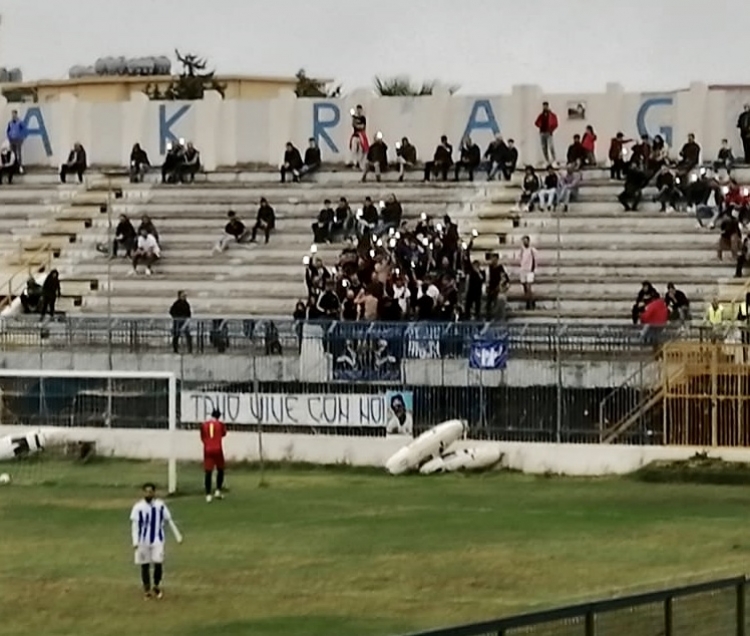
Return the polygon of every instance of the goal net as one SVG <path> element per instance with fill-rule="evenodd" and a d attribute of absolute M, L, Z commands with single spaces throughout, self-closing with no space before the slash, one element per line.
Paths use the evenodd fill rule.
<path fill-rule="evenodd" d="M 136 486 L 145 481 L 152 481 L 171 494 L 177 491 L 177 477 L 174 444 L 177 416 L 176 382 L 174 374 L 166 372 L 109 372 L 0 369 L 0 475 L 8 474 L 13 484 L 42 484 L 75 483 L 105 486 L 123 485 Z M 136 470 L 127 460 L 109 460 L 113 457 L 149 459 L 149 464 L 140 464 Z"/>

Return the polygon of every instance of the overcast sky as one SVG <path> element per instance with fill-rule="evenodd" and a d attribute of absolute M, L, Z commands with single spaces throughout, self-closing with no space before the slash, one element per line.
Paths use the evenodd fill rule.
<path fill-rule="evenodd" d="M 750 0 L 67 0 L 0 0 L 0 66 L 23 68 L 25 79 L 63 78 L 72 64 L 93 64 L 97 57 L 113 55 L 138 56 L 166 54 L 173 58 L 174 47 L 207 56 L 220 74 L 292 75 L 302 66 L 312 75 L 333 77 L 347 90 L 370 85 L 374 75 L 410 74 L 415 80 L 434 78 L 461 85 L 465 94 L 508 92 L 514 84 L 539 84 L 548 92 L 603 91 L 608 81 L 619 81 L 628 90 L 661 90 L 683 87 L 696 80 L 712 83 L 747 83 L 747 62 L 750 57 Z"/>

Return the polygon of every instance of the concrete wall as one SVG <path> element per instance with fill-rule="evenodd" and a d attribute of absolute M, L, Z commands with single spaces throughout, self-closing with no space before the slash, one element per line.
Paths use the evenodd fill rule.
<path fill-rule="evenodd" d="M 463 441 L 462 446 L 492 445 L 500 448 L 504 455 L 502 466 L 532 474 L 550 473 L 577 476 L 597 476 L 629 473 L 653 461 L 686 459 L 705 449 L 693 447 L 627 446 L 605 445 L 539 444 L 508 442 L 481 442 Z M 263 433 L 264 459 L 272 461 L 290 461 L 379 467 L 405 443 L 403 438 L 374 438 L 277 434 Z M 171 454 L 172 442 L 169 432 L 150 430 L 69 429 L 72 440 L 95 442 L 100 455 L 137 459 L 168 459 Z M 254 433 L 232 433 L 226 439 L 226 454 L 229 461 L 258 461 L 258 435 Z M 196 431 L 179 431 L 174 434 L 174 455 L 178 460 L 199 461 L 202 456 L 202 450 Z M 750 461 L 750 449 L 710 449 L 710 455 L 729 461 Z M 25 427 L 0 426 L 0 436 L 29 431 Z"/>
<path fill-rule="evenodd" d="M 72 143 L 79 139 L 87 148 L 91 163 L 102 165 L 126 165 L 132 143 L 139 141 L 147 150 L 153 162 L 158 163 L 168 141 L 181 137 L 197 143 L 207 169 L 251 162 L 279 164 L 285 141 L 292 140 L 303 149 L 311 135 L 319 141 L 325 162 L 345 162 L 350 131 L 349 109 L 360 103 L 365 108 L 370 136 L 380 129 L 390 146 L 403 135 L 409 136 L 422 158 L 431 156 L 440 135 L 446 133 L 455 145 L 466 132 L 484 147 L 496 131 L 516 139 L 524 162 L 537 162 L 541 157 L 533 123 L 543 100 L 548 100 L 561 121 L 556 135 L 558 154 L 562 156 L 573 134 L 582 132 L 587 124 L 593 125 L 599 136 L 598 157 L 605 158 L 609 140 L 619 130 L 632 137 L 642 133 L 663 134 L 671 145 L 680 147 L 688 133 L 694 132 L 707 157 L 714 157 L 722 137 L 729 137 L 736 148 L 740 147 L 735 124 L 744 94 L 733 90 L 709 90 L 705 84 L 692 84 L 688 90 L 658 94 L 626 93 L 620 85 L 608 84 L 604 92 L 593 94 L 547 94 L 538 86 L 515 86 L 510 94 L 490 96 L 437 95 L 417 98 L 377 98 L 368 91 L 352 94 L 340 99 L 297 99 L 290 90 L 271 100 L 224 100 L 211 91 L 202 102 L 151 102 L 141 93 L 132 94 L 129 101 L 111 104 L 81 102 L 69 94 L 52 103 L 16 105 L 28 121 L 31 132 L 23 157 L 29 165 L 58 165 L 66 156 Z M 569 118 L 568 111 L 581 104 L 585 110 L 585 119 Z M 7 121 L 12 107 L 0 100 L 0 122 Z"/>

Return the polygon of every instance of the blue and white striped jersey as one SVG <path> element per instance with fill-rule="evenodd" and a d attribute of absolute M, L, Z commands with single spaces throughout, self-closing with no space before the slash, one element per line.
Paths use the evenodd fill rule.
<path fill-rule="evenodd" d="M 133 506 L 130 517 L 132 525 L 132 546 L 165 544 L 165 522 L 171 522 L 171 515 L 166 505 L 161 499 L 155 498 L 150 503 L 143 499 L 138 502 Z"/>

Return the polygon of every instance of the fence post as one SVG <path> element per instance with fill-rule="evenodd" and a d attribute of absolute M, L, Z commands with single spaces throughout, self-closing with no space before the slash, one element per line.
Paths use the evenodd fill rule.
<path fill-rule="evenodd" d="M 595 615 L 594 611 L 590 610 L 586 613 L 585 620 L 585 636 L 596 636 L 595 621 Z"/>
<path fill-rule="evenodd" d="M 737 627 L 736 632 L 737 636 L 745 636 L 746 632 L 745 626 L 746 602 L 746 579 L 744 579 L 738 583 L 736 591 L 737 597 L 737 612 L 736 610 Z"/>
<path fill-rule="evenodd" d="M 673 601 L 672 597 L 667 597 L 664 601 L 664 636 L 673 636 Z"/>

